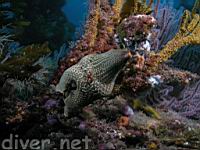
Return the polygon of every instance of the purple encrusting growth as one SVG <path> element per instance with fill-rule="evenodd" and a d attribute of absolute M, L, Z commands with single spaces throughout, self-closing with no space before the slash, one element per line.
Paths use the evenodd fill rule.
<path fill-rule="evenodd" d="M 49 110 L 53 108 L 57 108 L 59 104 L 58 101 L 51 99 L 49 100 L 44 104 L 44 108 L 47 110 Z"/>
<path fill-rule="evenodd" d="M 184 9 L 183 8 L 175 9 L 170 6 L 166 5 L 160 5 L 158 9 L 158 12 L 160 13 L 154 14 L 154 16 L 157 21 L 157 27 L 153 29 L 153 38 L 151 42 L 152 42 L 151 47 L 152 50 L 157 51 L 161 50 L 163 47 L 165 45 L 175 36 L 179 29 L 181 21 L 181 18 L 183 14 Z"/>
<path fill-rule="evenodd" d="M 52 115 L 47 115 L 47 122 L 49 125 L 53 125 L 57 123 L 58 122 L 56 116 Z"/>
<path fill-rule="evenodd" d="M 54 111 L 56 109 L 59 107 L 59 103 L 58 99 L 57 101 L 53 99 L 48 99 L 50 100 L 47 100 L 45 104 L 43 106 L 44 109 L 48 112 L 46 116 L 47 122 L 49 125 L 53 125 L 57 123 L 58 122 L 57 117 L 54 113 L 54 112 L 51 111 L 53 110 Z"/>
<path fill-rule="evenodd" d="M 126 116 L 130 116 L 129 117 L 134 115 L 134 112 L 132 108 L 128 105 L 126 105 L 123 112 Z"/>
<path fill-rule="evenodd" d="M 86 129 L 86 124 L 83 120 L 79 125 L 78 127 L 83 133 Z"/>

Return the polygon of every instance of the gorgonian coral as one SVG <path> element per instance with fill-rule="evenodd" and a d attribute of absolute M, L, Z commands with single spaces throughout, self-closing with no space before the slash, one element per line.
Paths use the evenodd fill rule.
<path fill-rule="evenodd" d="M 178 98 L 172 95 L 175 89 L 174 90 L 173 86 L 166 86 L 163 90 L 159 91 L 160 94 L 159 101 L 163 101 L 159 104 L 159 107 L 170 109 L 171 109 L 186 117 L 187 117 L 200 120 L 200 100 L 199 102 L 200 96 L 200 81 L 199 81 L 191 86 L 186 87 L 180 94 L 180 96 L 178 96 Z"/>
<path fill-rule="evenodd" d="M 158 65 L 164 62 L 169 59 L 172 55 L 176 53 L 178 49 L 184 46 L 191 44 L 200 44 L 200 35 L 199 37 L 200 29 L 200 16 L 197 14 L 193 14 L 190 12 L 186 10 L 182 18 L 182 22 L 179 31 L 173 39 L 167 43 L 161 51 L 155 55 L 153 54 L 150 59 L 155 61 L 154 62 L 153 65 L 151 69 L 155 69 Z"/>
<path fill-rule="evenodd" d="M 200 82 L 198 82 L 191 87 L 186 88 L 182 93 L 180 99 L 177 99 L 170 101 L 168 107 L 178 112 L 184 116 L 197 119 L 200 119 L 200 100 L 199 102 L 200 96 Z"/>
<path fill-rule="evenodd" d="M 178 51 L 172 58 L 173 60 L 172 65 L 174 66 L 182 69 L 191 71 L 191 72 L 200 74 L 200 59 L 199 61 L 200 55 L 200 45 L 187 45 L 189 46 L 185 46 L 178 50 Z"/>
<path fill-rule="evenodd" d="M 162 49 L 167 43 L 168 42 L 173 39 L 173 38 L 176 34 L 178 31 L 180 26 L 181 20 L 183 13 L 183 8 L 181 8 L 177 10 L 173 8 L 170 6 L 161 4 L 158 8 L 158 12 L 160 13 L 154 14 L 154 16 L 157 21 L 157 27 L 152 30 L 151 48 L 154 51 L 158 51 Z"/>

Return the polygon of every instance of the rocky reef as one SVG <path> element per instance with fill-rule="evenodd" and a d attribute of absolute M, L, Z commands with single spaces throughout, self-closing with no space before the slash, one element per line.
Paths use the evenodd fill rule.
<path fill-rule="evenodd" d="M 70 23 L 64 15 L 61 10 L 62 6 L 65 4 L 65 0 L 60 0 L 58 1 L 54 0 L 50 2 L 48 1 L 42 1 L 38 0 L 34 1 L 22 0 L 17 1 L 7 0 L 2 0 L 1 3 L 2 3 L 1 7 L 2 11 L 1 15 L 3 19 L 1 24 L 8 27 L 8 29 L 12 31 L 15 41 L 19 42 L 23 45 L 28 45 L 34 43 L 43 43 L 47 41 L 50 43 L 50 47 L 53 49 L 57 48 L 67 41 L 72 40 L 72 35 L 75 30 L 73 24 Z"/>
<path fill-rule="evenodd" d="M 87 137 L 91 140 L 87 149 L 102 150 L 112 149 L 123 150 L 127 149 L 168 150 L 179 150 L 200 149 L 200 77 L 199 47 L 200 43 L 200 27 L 199 0 L 188 10 L 182 7 L 174 8 L 164 1 L 144 0 L 116 0 L 112 2 L 108 0 L 89 0 L 90 8 L 86 23 L 84 27 L 84 34 L 68 48 L 68 44 L 63 43 L 63 35 L 59 33 L 65 26 L 63 16 L 54 23 L 50 20 L 61 12 L 53 8 L 63 6 L 63 1 L 49 3 L 48 8 L 43 11 L 37 7 L 45 3 L 38 0 L 30 3 L 24 2 L 12 2 L 19 5 L 8 6 L 4 4 L 4 9 L 13 8 L 13 12 L 18 14 L 14 27 L 19 29 L 18 25 L 23 26 L 23 32 L 7 32 L 10 27 L 8 18 L 3 18 L 0 39 L 0 121 L 0 142 L 12 134 L 16 134 L 22 139 L 51 139 L 51 144 L 44 145 L 43 150 L 60 149 L 60 141 L 64 139 L 73 140 Z M 52 50 L 52 43 L 60 34 L 62 39 L 57 44 L 62 45 L 60 49 Z M 30 7 L 37 8 L 40 16 L 33 14 L 25 14 Z M 46 26 L 41 26 L 47 18 L 48 34 L 41 34 Z M 33 34 L 36 24 L 40 24 L 39 32 Z M 30 41 L 22 40 L 29 35 L 34 35 Z M 62 24 L 61 29 L 57 31 L 59 22 Z M 33 22 L 29 25 L 29 19 L 33 17 Z M 37 35 L 43 35 L 39 39 Z"/>

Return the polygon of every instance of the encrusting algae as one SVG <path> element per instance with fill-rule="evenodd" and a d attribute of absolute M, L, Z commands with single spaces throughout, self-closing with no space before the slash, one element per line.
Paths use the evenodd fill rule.
<path fill-rule="evenodd" d="M 118 24 L 121 18 L 120 17 L 121 10 L 123 5 L 125 1 L 126 0 L 115 0 L 115 2 L 113 6 L 113 10 L 115 14 L 115 16 L 113 16 L 113 20 L 117 20 L 116 21 Z"/>
<path fill-rule="evenodd" d="M 149 106 L 143 102 L 140 101 L 142 100 L 136 99 L 137 100 L 133 100 L 133 108 L 137 110 L 144 111 L 142 112 L 156 119 L 161 119 L 160 115 L 153 107 Z"/>
<path fill-rule="evenodd" d="M 97 36 L 98 32 L 98 24 L 100 17 L 100 0 L 96 0 L 96 4 L 95 2 L 96 6 L 95 4 L 93 9 L 92 7 L 91 10 L 92 8 L 91 13 L 89 17 L 90 18 L 86 24 L 87 24 L 85 30 L 84 38 L 85 36 L 85 38 L 89 38 L 90 40 L 88 44 L 89 48 L 90 47 L 94 46 Z M 83 46 L 82 50 L 85 50 Z"/>

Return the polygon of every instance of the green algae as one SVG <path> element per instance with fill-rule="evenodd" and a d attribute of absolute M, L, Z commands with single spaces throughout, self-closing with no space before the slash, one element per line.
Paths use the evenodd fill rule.
<path fill-rule="evenodd" d="M 2 72 L 6 72 L 11 76 L 22 78 L 30 76 L 33 73 L 41 69 L 41 67 L 37 65 L 35 66 L 33 66 L 34 62 L 35 62 L 41 57 L 51 52 L 51 51 L 48 47 L 48 43 L 45 43 L 41 45 L 40 44 L 36 44 L 30 45 L 22 49 L 20 53 L 7 60 L 5 63 L 1 64 L 0 65 L 0 71 Z"/>
<path fill-rule="evenodd" d="M 133 103 L 133 108 L 137 110 L 139 110 L 143 112 L 149 116 L 150 116 L 156 119 L 160 119 L 161 118 L 160 115 L 153 107 L 149 106 L 146 104 L 142 102 L 140 101 L 142 100 L 134 100 Z"/>

